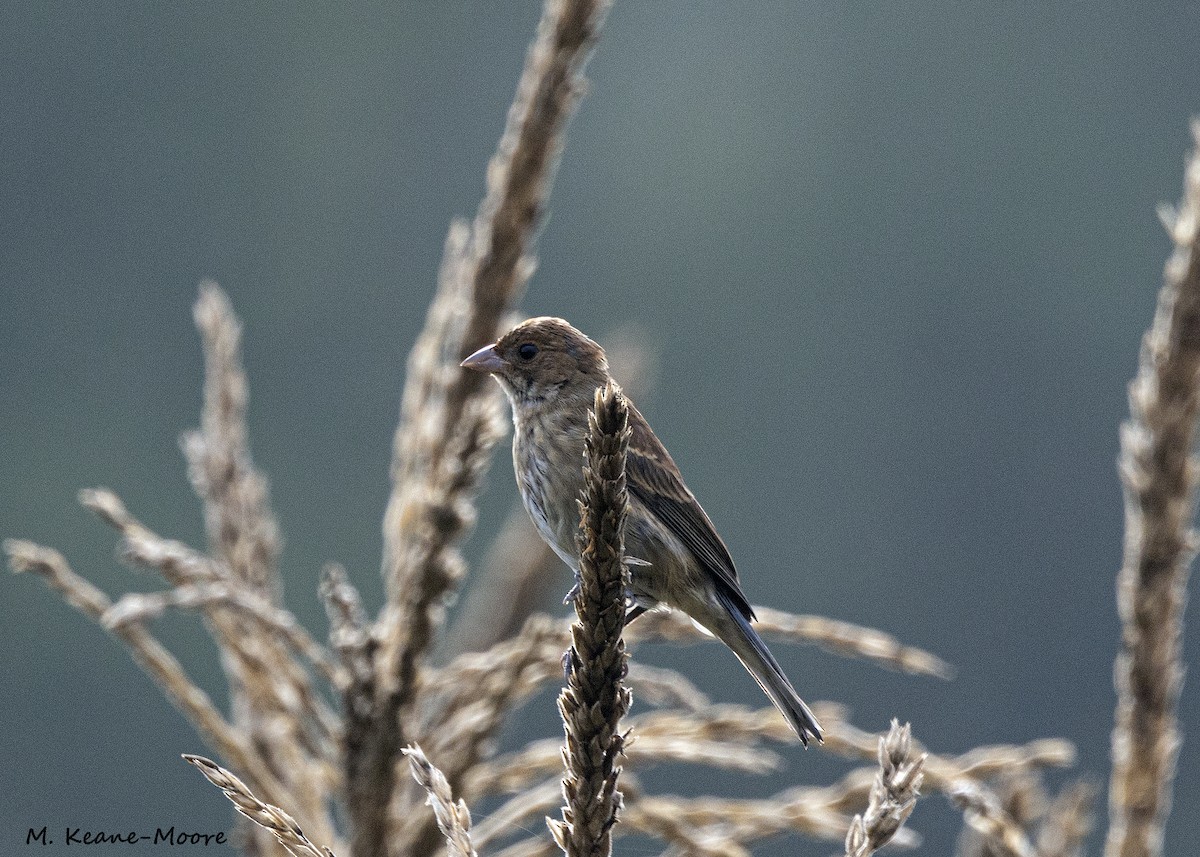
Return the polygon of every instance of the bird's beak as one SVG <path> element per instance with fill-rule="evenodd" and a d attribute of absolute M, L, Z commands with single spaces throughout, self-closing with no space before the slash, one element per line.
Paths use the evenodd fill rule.
<path fill-rule="evenodd" d="M 485 373 L 495 373 L 505 368 L 508 364 L 496 351 L 494 345 L 489 345 L 477 351 L 461 362 L 461 367 Z"/>

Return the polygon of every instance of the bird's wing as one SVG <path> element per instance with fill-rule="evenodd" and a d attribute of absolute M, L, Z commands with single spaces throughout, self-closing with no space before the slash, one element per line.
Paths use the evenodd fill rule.
<path fill-rule="evenodd" d="M 631 433 L 626 469 L 628 490 L 680 540 L 747 618 L 755 618 L 752 609 L 740 586 L 733 560 L 711 521 L 687 486 L 668 452 L 653 432 L 643 416 L 631 404 L 629 418 Z"/>

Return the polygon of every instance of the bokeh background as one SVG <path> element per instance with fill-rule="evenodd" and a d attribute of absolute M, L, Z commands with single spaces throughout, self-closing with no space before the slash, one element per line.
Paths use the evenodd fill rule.
<path fill-rule="evenodd" d="M 805 697 L 843 700 L 868 729 L 898 715 L 939 752 L 1061 734 L 1080 746 L 1080 769 L 1105 782 L 1117 627 L 1113 595 L 1123 520 L 1114 464 L 1126 393 L 1168 248 L 1154 206 L 1177 198 L 1189 116 L 1200 110 L 1200 7 L 1193 3 L 914 3 L 617 2 L 590 70 L 591 92 L 572 128 L 525 310 L 564 316 L 596 336 L 634 323 L 659 355 L 656 392 L 641 404 L 733 549 L 753 601 L 881 627 L 956 663 L 953 683 L 899 676 L 795 646 L 776 651 Z M 0 15 L 0 534 L 49 542 L 110 593 L 155 586 L 115 562 L 112 535 L 73 502 L 78 486 L 110 485 L 158 532 L 201 544 L 202 524 L 175 441 L 198 417 L 201 365 L 189 310 L 201 277 L 219 279 L 245 319 L 254 457 L 270 476 L 282 526 L 288 605 L 319 635 L 326 627 L 314 590 L 323 561 L 343 561 L 373 607 L 379 605 L 379 531 L 405 355 L 423 319 L 449 218 L 473 212 L 538 13 L 538 2 L 450 2 L 335 4 L 10 4 Z M 0 853 L 22 853 L 28 827 L 229 829 L 228 805 L 177 757 L 204 747 L 118 645 L 31 578 L 4 578 L 0 605 Z M 795 782 L 829 783 L 844 766 L 819 752 L 795 753 L 773 779 L 667 771 L 654 784 L 679 791 L 763 796 Z M 1167 845 L 1182 854 L 1200 820 L 1200 692 L 1193 679 L 1181 702 L 1185 736 Z M 656 653 L 721 700 L 762 700 L 728 653 L 704 646 Z M 192 616 L 156 626 L 208 689 L 220 688 L 214 653 Z M 499 454 L 469 553 L 478 558 L 515 497 L 506 454 Z M 912 818 L 931 855 L 951 848 L 958 815 L 934 796 Z M 773 842 L 761 854 L 825 853 L 829 845 Z M 554 726 L 550 700 L 514 733 Z"/>

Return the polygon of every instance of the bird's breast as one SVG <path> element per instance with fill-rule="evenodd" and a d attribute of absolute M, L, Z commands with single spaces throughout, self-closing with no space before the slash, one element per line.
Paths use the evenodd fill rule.
<path fill-rule="evenodd" d="M 572 569 L 579 567 L 575 539 L 579 523 L 577 500 L 583 485 L 582 471 L 584 444 L 583 429 L 571 421 L 542 414 L 535 417 L 515 420 L 513 449 L 515 475 L 523 502 L 542 538 Z"/>

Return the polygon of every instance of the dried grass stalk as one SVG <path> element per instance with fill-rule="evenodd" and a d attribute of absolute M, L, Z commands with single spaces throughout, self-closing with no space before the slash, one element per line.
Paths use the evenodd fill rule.
<path fill-rule="evenodd" d="M 345 685 L 346 678 L 324 647 L 316 642 L 290 612 L 274 606 L 253 591 L 238 589 L 221 583 L 183 585 L 167 591 L 150 593 L 131 593 L 124 596 L 101 617 L 102 624 L 109 629 L 132 622 L 143 622 L 157 618 L 170 608 L 189 609 L 225 607 L 255 622 L 264 634 L 276 637 L 308 662 L 334 687 Z"/>
<path fill-rule="evenodd" d="M 682 673 L 674 669 L 655 667 L 640 663 L 631 662 L 629 667 L 628 682 L 640 701 L 659 708 L 677 707 L 687 711 L 700 711 L 712 704 L 710 698 Z"/>
<path fill-rule="evenodd" d="M 333 824 L 327 813 L 327 788 L 341 779 L 331 764 L 341 726 L 302 663 L 291 654 L 298 650 L 317 672 L 337 684 L 344 680 L 324 649 L 311 638 L 292 614 L 232 570 L 225 558 L 215 559 L 177 541 L 163 538 L 138 520 L 112 491 L 101 488 L 79 491 L 79 501 L 122 535 L 121 558 L 132 565 L 155 569 L 176 588 L 162 593 L 126 595 L 100 619 L 115 626 L 134 618 L 147 619 L 169 606 L 189 607 L 200 612 L 221 653 L 221 662 L 229 681 L 233 724 L 244 734 L 260 761 L 289 793 L 288 802 L 323 839 L 333 839 Z M 252 832 L 261 854 L 279 851 L 271 838 Z M 243 760 L 230 756 L 228 760 L 246 772 L 254 769 Z M 232 311 L 225 320 L 236 325 Z"/>
<path fill-rule="evenodd" d="M 1184 674 L 1180 652 L 1187 583 L 1196 542 L 1190 529 L 1195 507 L 1195 467 L 1191 452 L 1200 397 L 1196 374 L 1200 371 L 1200 121 L 1191 126 L 1196 146 L 1187 165 L 1180 208 L 1163 216 L 1176 249 L 1166 265 L 1154 321 L 1143 341 L 1139 370 L 1129 389 L 1131 420 L 1122 426 L 1120 469 L 1125 499 L 1125 540 L 1123 565 L 1118 577 L 1118 608 L 1122 623 L 1122 648 L 1114 665 L 1118 700 L 1112 742 L 1113 767 L 1110 786 L 1109 825 L 1105 854 L 1109 857 L 1154 857 L 1161 854 L 1180 739 L 1176 713 Z"/>
<path fill-rule="evenodd" d="M 412 774 L 416 782 L 424 788 L 428 795 L 428 802 L 432 809 L 439 828 L 446 838 L 449 857 L 477 857 L 471 839 L 471 815 L 463 800 L 455 801 L 450 787 L 444 774 L 430 762 L 419 746 L 413 745 L 403 751 L 409 760 Z"/>
<path fill-rule="evenodd" d="M 1076 762 L 1076 750 L 1070 742 L 1062 739 L 1039 739 L 1024 745 L 991 745 L 979 747 L 957 756 L 933 754 L 914 740 L 914 751 L 926 754 L 923 770 L 925 785 L 946 793 L 960 780 L 968 779 L 980 781 L 1000 775 L 1010 775 L 1028 769 L 1051 767 L 1068 767 Z M 875 757 L 878 749 L 878 735 L 858 728 L 849 723 L 845 706 L 822 701 L 812 707 L 826 729 L 824 749 L 846 757 L 866 759 Z M 772 735 L 781 733 L 784 725 L 781 717 L 771 723 Z M 759 716 L 768 717 L 771 710 L 766 708 Z"/>
<path fill-rule="evenodd" d="M 756 628 L 762 636 L 815 645 L 838 655 L 862 658 L 885 668 L 946 679 L 953 676 L 953 667 L 940 658 L 921 649 L 903 644 L 893 636 L 878 630 L 814 615 L 797 615 L 767 607 L 755 606 Z M 647 613 L 630 626 L 629 637 L 631 643 L 652 639 L 688 642 L 712 637 L 709 633 L 692 622 L 687 615 L 676 611 L 660 609 Z"/>
<path fill-rule="evenodd" d="M 319 595 L 324 605 L 329 622 L 329 641 L 345 676 L 346 686 L 336 686 L 342 691 L 343 699 L 363 700 L 367 697 L 360 689 L 371 682 L 371 639 L 368 632 L 366 615 L 357 589 L 352 585 L 344 568 L 336 563 L 329 563 L 323 568 L 319 586 Z"/>
<path fill-rule="evenodd" d="M 781 767 L 781 757 L 756 742 L 703 736 L 692 733 L 644 734 L 639 724 L 640 720 L 635 719 L 627 722 L 636 739 L 628 742 L 623 752 L 625 767 L 643 770 L 658 764 L 679 762 L 705 765 L 714 768 L 736 770 L 759 774 L 768 773 Z M 545 739 L 530 743 L 520 750 L 493 759 L 473 769 L 465 780 L 464 790 L 474 796 L 517 792 L 561 766 L 561 740 Z"/>
<path fill-rule="evenodd" d="M 521 840 L 495 853 L 493 857 L 547 857 L 559 853 L 558 847 L 553 840 L 539 837 Z"/>
<path fill-rule="evenodd" d="M 679 846 L 686 854 L 700 841 L 711 843 L 726 842 L 741 847 L 752 842 L 784 833 L 797 833 L 828 841 L 843 841 L 852 819 L 849 813 L 867 802 L 878 768 L 873 767 L 854 770 L 839 782 L 825 788 L 803 787 L 792 788 L 765 799 L 722 799 L 711 797 L 689 798 L 667 795 L 644 796 L 636 793 L 628 796 L 619 830 L 643 832 Z M 892 846 L 911 847 L 920 841 L 918 837 L 905 827 L 895 833 Z"/>
<path fill-rule="evenodd" d="M 544 616 L 533 616 L 524 629 L 512 642 L 496 647 L 493 656 L 477 655 L 479 669 L 475 676 L 461 679 L 456 688 L 442 704 L 432 708 L 439 714 L 423 724 L 422 731 L 437 749 L 438 759 L 443 759 L 447 776 L 455 790 L 473 799 L 477 795 L 464 783 L 464 775 L 478 767 L 483 758 L 492 752 L 495 739 L 508 714 L 550 679 L 562 675 L 561 660 L 549 667 L 543 649 L 553 645 L 561 657 L 561 647 L 558 643 L 558 623 Z"/>
<path fill-rule="evenodd" d="M 661 639 L 688 642 L 710 639 L 686 615 L 678 612 L 656 611 L 644 615 L 625 629 L 625 640 L 631 649 L 638 643 Z M 679 673 L 656 672 L 635 664 L 631 666 L 630 683 L 636 690 L 639 678 L 649 693 L 639 693 L 639 697 L 655 704 L 673 694 L 678 695 L 677 703 L 687 708 L 707 707 L 708 701 Z M 512 652 L 518 637 L 495 645 L 491 651 L 477 656 L 469 652 L 458 657 L 444 668 L 431 675 L 425 693 L 440 694 L 444 688 L 457 686 L 466 681 L 477 680 L 482 666 L 492 664 L 500 652 Z M 570 625 L 564 621 L 558 628 L 558 643 L 547 637 L 541 637 L 535 646 L 545 659 L 540 675 L 547 678 L 558 674 L 561 650 L 570 643 Z M 806 617 L 755 607 L 756 611 L 768 615 L 767 631 L 791 628 L 797 633 L 790 638 L 806 640 L 804 628 L 813 626 L 806 620 L 831 621 L 818 617 Z M 928 659 L 926 674 L 943 676 L 950 668 L 934 656 L 917 649 L 897 643 L 905 662 L 913 665 L 923 658 Z M 861 733 L 869 746 L 865 753 L 874 758 L 876 735 Z M 865 641 L 883 633 L 873 629 L 847 626 L 861 632 Z M 850 646 L 843 646 L 838 653 L 853 654 Z M 741 720 L 741 715 L 735 715 L 734 720 Z M 537 537 L 539 546 L 545 544 Z M 531 670 L 530 676 L 540 674 Z"/>
<path fill-rule="evenodd" d="M 1033 834 L 1045 816 L 1050 800 L 1039 771 L 1021 767 L 1001 776 L 990 784 L 995 793 L 1000 809 L 1033 841 Z M 964 819 L 964 824 L 959 836 L 955 853 L 959 857 L 1007 857 L 1012 853 L 1005 844 L 982 834 Z"/>
<path fill-rule="evenodd" d="M 470 229 L 454 223 L 448 236 L 438 292 L 410 362 L 392 470 L 393 488 L 384 517 L 384 576 L 389 602 L 374 631 L 379 647 L 373 682 L 358 689 L 370 699 L 349 702 L 347 778 L 352 784 L 348 802 L 357 854 L 384 854 L 389 803 L 400 801 L 393 814 L 410 816 L 412 794 L 396 790 L 396 764 L 415 697 L 420 665 L 444 619 L 444 599 L 457 588 L 465 569 L 456 545 L 473 523 L 473 504 L 492 444 L 503 430 L 498 392 L 480 376 L 460 370 L 456 364 L 471 351 L 496 337 L 533 268 L 530 253 L 563 143 L 563 132 L 583 87 L 582 73 L 607 7 L 607 0 L 547 0 L 497 151 L 488 168 L 487 192 Z M 391 850 L 429 851 L 438 833 L 428 824 L 413 842 L 392 842 Z"/>
<path fill-rule="evenodd" d="M 135 661 L 160 687 L 168 698 L 185 716 L 209 743 L 245 770 L 260 791 L 274 795 L 283 795 L 287 791 L 263 763 L 245 735 L 223 717 L 206 694 L 192 682 L 180 664 L 158 640 L 139 624 L 125 624 L 110 631 L 128 647 Z M 27 541 L 9 539 L 2 544 L 10 566 L 15 573 L 35 572 L 70 605 L 98 623 L 112 605 L 108 597 L 92 584 L 75 573 L 59 552 Z"/>
<path fill-rule="evenodd" d="M 579 591 L 575 598 L 576 622 L 572 630 L 572 645 L 567 655 L 567 685 L 558 701 L 566 732 L 563 823 L 548 821 L 553 837 L 568 857 L 607 857 L 611 852 L 611 829 L 621 805 L 617 761 L 625 743 L 618 727 L 631 702 L 630 693 L 623 683 L 627 670 L 627 656 L 621 636 L 624 628 L 629 575 L 624 556 L 623 529 L 628 510 L 625 465 L 630 435 L 627 404 L 619 388 L 611 381 L 596 392 L 585 447 L 585 485 L 581 511 Z"/>
<path fill-rule="evenodd" d="M 951 784 L 948 791 L 950 798 L 963 810 L 965 822 L 988 843 L 990 852 L 1000 857 L 1039 857 L 1025 831 L 1003 808 L 997 795 L 977 780 L 962 779 Z"/>
<path fill-rule="evenodd" d="M 890 842 L 913 810 L 923 778 L 922 769 L 927 755 L 913 753 L 910 724 L 900 727 L 898 720 L 893 719 L 888 734 L 879 739 L 879 771 L 871 790 L 868 808 L 864 814 L 856 815 L 848 830 L 845 843 L 845 857 L 866 857 Z"/>
<path fill-rule="evenodd" d="M 335 857 L 329 847 L 318 847 L 308 839 L 294 818 L 279 807 L 262 801 L 253 794 L 249 787 L 229 771 L 204 757 L 185 754 L 183 758 L 198 769 L 212 784 L 220 788 L 238 812 L 253 823 L 270 832 L 282 847 L 294 857 Z"/>
<path fill-rule="evenodd" d="M 1085 780 L 1074 783 L 1063 791 L 1051 804 L 1046 811 L 1045 819 L 1039 831 L 1036 844 L 1039 857 L 1083 857 L 1085 841 L 1092 828 L 1093 819 L 1091 809 L 1096 790 L 1090 782 Z"/>
<path fill-rule="evenodd" d="M 203 281 L 194 309 L 195 323 L 202 337 L 205 360 L 205 380 L 201 430 L 185 434 L 181 441 L 195 490 L 204 502 L 208 535 L 214 554 L 223 558 L 238 579 L 278 604 L 283 586 L 277 565 L 280 548 L 279 529 L 270 508 L 267 480 L 254 468 L 250 455 L 246 425 L 248 387 L 240 356 L 241 326 L 226 295 L 213 281 Z"/>
<path fill-rule="evenodd" d="M 535 816 L 543 816 L 562 802 L 562 781 L 560 775 L 551 779 L 525 788 L 491 812 L 475 829 L 474 838 L 480 848 L 505 838 L 515 830 L 523 830 L 524 823 Z M 543 839 L 551 844 L 552 850 L 557 853 L 557 846 L 549 839 Z M 561 766 L 561 743 L 559 761 Z"/>

